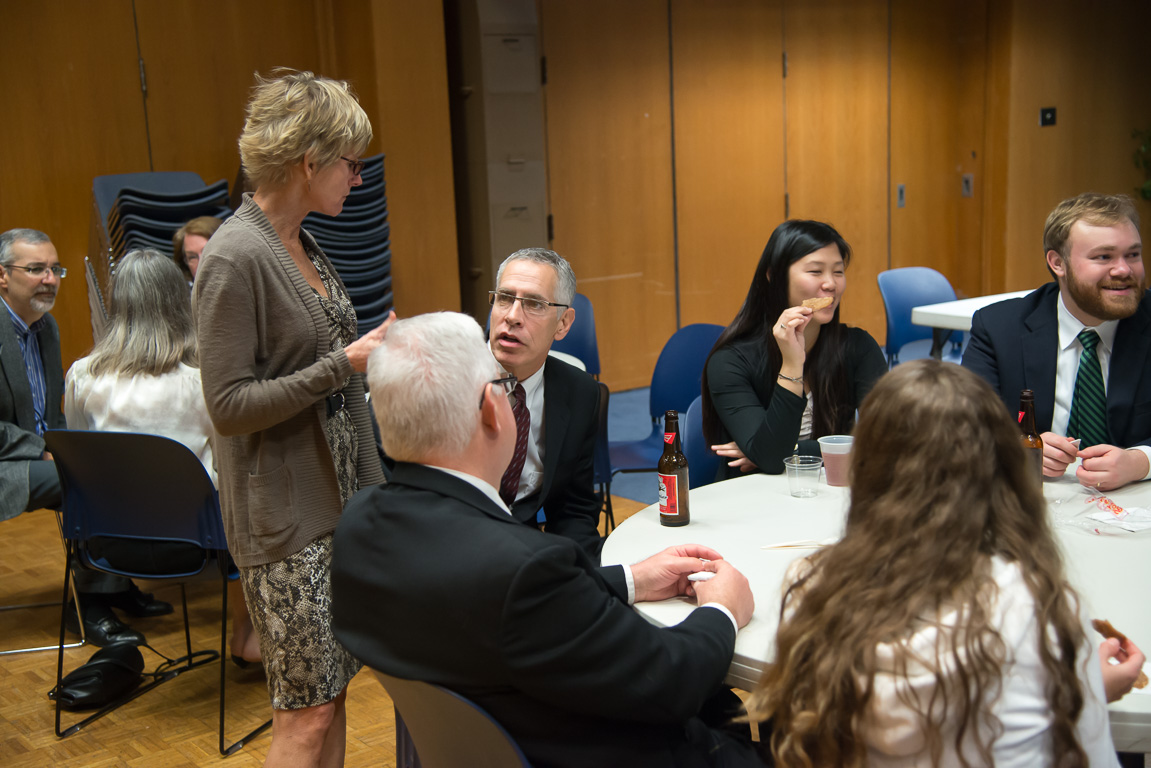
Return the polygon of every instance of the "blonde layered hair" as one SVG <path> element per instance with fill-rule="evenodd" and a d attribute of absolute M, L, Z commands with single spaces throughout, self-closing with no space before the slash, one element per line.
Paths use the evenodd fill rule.
<path fill-rule="evenodd" d="M 196 367 L 198 360 L 190 297 L 186 281 L 175 263 L 156 249 L 131 250 L 116 266 L 111 285 L 109 327 L 104 337 L 96 344 L 88 358 L 88 370 L 93 375 L 111 374 L 123 376 L 144 375 L 158 376 L 169 372 L 182 363 Z"/>
<path fill-rule="evenodd" d="M 867 761 L 867 742 L 861 729 L 872 701 L 879 643 L 898 644 L 926 621 L 951 641 L 946 662 L 953 670 L 935 669 L 936 689 L 929 701 L 903 701 L 917 712 L 934 766 L 941 763 L 945 724 L 958 724 L 954 742 L 962 763 L 968 764 L 961 745 L 971 739 L 982 764 L 992 764 L 992 741 L 1003 728 L 986 704 L 1000 695 L 1006 650 L 992 619 L 997 588 L 990 572 L 993 556 L 1016 563 L 1034 600 L 1039 647 L 1051 724 L 1052 749 L 1061 766 L 1086 766 L 1086 758 L 1074 732 L 1085 699 L 1075 670 L 1085 638 L 1047 516 L 1039 478 L 1021 447 L 1018 430 L 989 386 L 969 370 L 936 361 L 917 361 L 899 366 L 880 380 L 861 407 L 853 451 L 850 508 L 843 540 L 809 558 L 806 571 L 786 592 L 776 639 L 776 656 L 747 705 L 752 720 L 773 719 L 771 747 L 777 766 L 864 766 Z M 955 627 L 938 622 L 944 605 L 965 606 Z"/>
<path fill-rule="evenodd" d="M 320 167 L 332 166 L 347 151 L 359 156 L 365 151 L 373 136 L 370 121 L 346 82 L 316 76 L 312 73 L 280 68 L 273 71 L 278 77 L 267 79 L 256 74 L 256 83 L 247 107 L 245 125 L 239 141 L 239 149 L 246 176 L 256 186 L 281 186 L 290 179 L 290 167 L 302 161 L 306 154 Z"/>

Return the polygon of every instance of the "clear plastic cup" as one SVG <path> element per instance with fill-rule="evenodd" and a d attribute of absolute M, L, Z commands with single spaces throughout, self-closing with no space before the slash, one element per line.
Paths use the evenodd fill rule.
<path fill-rule="evenodd" d="M 796 455 L 784 458 L 783 462 L 787 473 L 790 492 L 793 497 L 806 498 L 817 495 L 819 473 L 823 462 L 820 457 Z"/>

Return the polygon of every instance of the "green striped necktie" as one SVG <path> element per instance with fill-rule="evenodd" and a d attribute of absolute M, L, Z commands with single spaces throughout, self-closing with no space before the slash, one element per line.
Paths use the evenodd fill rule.
<path fill-rule="evenodd" d="M 1077 337 L 1083 348 L 1079 363 L 1067 432 L 1068 436 L 1081 438 L 1080 449 L 1093 445 L 1110 443 L 1106 419 L 1106 396 L 1100 363 L 1096 351 L 1100 338 L 1094 329 L 1086 328 Z"/>

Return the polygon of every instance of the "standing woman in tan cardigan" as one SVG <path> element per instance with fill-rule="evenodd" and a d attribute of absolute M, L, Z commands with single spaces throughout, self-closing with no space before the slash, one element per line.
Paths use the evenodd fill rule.
<path fill-rule="evenodd" d="M 332 533 L 347 501 L 360 488 L 383 481 L 360 376 L 392 319 L 358 340 L 356 315 L 337 272 L 301 224 L 309 211 L 337 215 L 352 187 L 360 185 L 361 156 L 373 136 L 369 120 L 345 83 L 287 70 L 274 80 L 257 77 L 239 146 L 246 174 L 256 188 L 206 246 L 193 290 L 204 394 L 215 431 L 222 507 L 227 536 L 259 638 L 273 709 L 273 738 L 266 764 L 278 766 L 342 766 L 346 730 L 345 689 L 361 665 L 334 639 L 330 627 L 330 566 Z"/>

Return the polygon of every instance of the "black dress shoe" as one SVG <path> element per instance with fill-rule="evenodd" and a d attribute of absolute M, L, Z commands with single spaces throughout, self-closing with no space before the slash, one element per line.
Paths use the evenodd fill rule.
<path fill-rule="evenodd" d="M 111 607 L 122 610 L 135 617 L 151 617 L 169 614 L 173 612 L 173 607 L 170 603 L 155 599 L 151 593 L 144 593 L 133 583 L 128 591 L 99 595 L 102 602 Z"/>
<path fill-rule="evenodd" d="M 117 645 L 145 645 L 146 640 L 143 634 L 132 629 L 118 620 L 110 609 L 98 604 L 84 606 L 84 635 L 88 643 L 101 647 L 107 647 Z M 80 634 L 74 603 L 70 600 L 66 616 L 65 626 L 68 631 L 74 634 Z"/>

